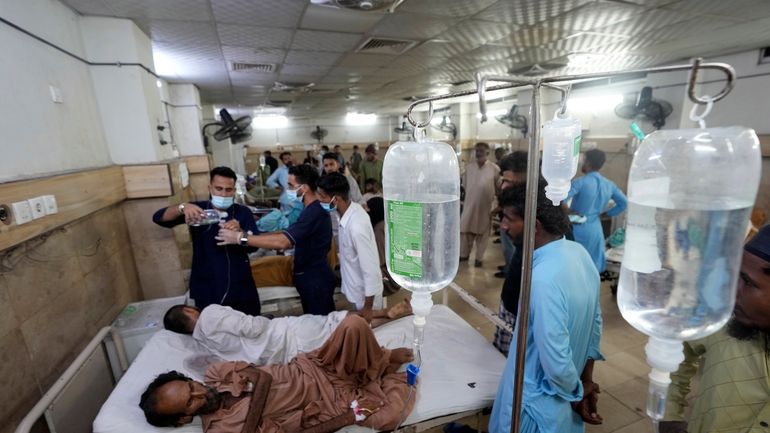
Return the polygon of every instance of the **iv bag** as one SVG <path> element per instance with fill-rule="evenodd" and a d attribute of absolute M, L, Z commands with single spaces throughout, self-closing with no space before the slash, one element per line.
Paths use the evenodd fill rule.
<path fill-rule="evenodd" d="M 553 119 L 545 122 L 542 129 L 543 145 L 542 172 L 548 184 L 545 189 L 546 195 L 552 202 L 555 207 L 568 196 L 571 185 L 570 181 L 576 174 L 582 138 L 581 124 L 579 120 L 568 116 L 563 118 L 559 117 L 557 112 Z"/>

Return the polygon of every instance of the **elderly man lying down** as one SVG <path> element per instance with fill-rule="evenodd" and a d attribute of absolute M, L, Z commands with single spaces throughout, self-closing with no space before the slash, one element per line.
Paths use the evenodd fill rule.
<path fill-rule="evenodd" d="M 299 353 L 308 352 L 319 348 L 346 317 L 356 313 L 345 311 L 335 311 L 326 316 L 316 315 L 307 315 L 269 319 L 261 316 L 250 316 L 229 307 L 212 304 L 202 310 L 180 304 L 169 309 L 164 318 L 164 328 L 182 334 L 191 334 L 194 339 L 214 353 L 225 355 L 243 353 L 248 361 L 261 365 L 287 363 Z M 375 327 L 389 321 L 411 314 L 411 308 L 407 300 L 387 309 L 374 311 L 372 323 Z"/>
<path fill-rule="evenodd" d="M 311 433 L 330 433 L 348 425 L 357 424 L 379 430 L 393 430 L 411 411 L 415 401 L 410 396 L 405 373 L 395 373 L 401 365 L 412 360 L 412 351 L 405 348 L 390 350 L 380 347 L 366 321 L 358 315 L 349 315 L 342 321 L 329 338 L 318 350 L 300 354 L 287 365 L 256 366 L 242 362 L 223 362 L 210 365 L 206 373 L 204 383 L 194 381 L 176 372 L 165 373 L 157 377 L 141 396 L 140 405 L 149 423 L 156 426 L 179 426 L 191 422 L 194 416 L 201 415 L 205 433 L 257 432 L 262 433 L 296 432 Z"/>

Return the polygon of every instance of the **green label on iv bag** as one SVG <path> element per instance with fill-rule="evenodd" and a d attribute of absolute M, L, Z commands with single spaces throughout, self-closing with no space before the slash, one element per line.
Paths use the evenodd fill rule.
<path fill-rule="evenodd" d="M 582 142 L 582 135 L 579 135 L 574 138 L 573 145 L 573 156 L 575 156 L 579 155 Z"/>
<path fill-rule="evenodd" d="M 633 133 L 637 138 L 640 141 L 644 140 L 645 136 L 644 132 L 636 122 L 632 122 L 629 127 Z"/>
<path fill-rule="evenodd" d="M 387 217 L 390 271 L 396 274 L 412 278 L 419 278 L 423 277 L 422 256 L 423 222 L 423 203 L 397 201 L 387 200 Z"/>

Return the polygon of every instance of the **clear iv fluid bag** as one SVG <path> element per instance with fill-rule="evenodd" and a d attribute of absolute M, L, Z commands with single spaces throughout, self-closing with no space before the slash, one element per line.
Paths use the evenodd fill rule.
<path fill-rule="evenodd" d="M 542 172 L 547 182 L 546 191 L 546 196 L 556 205 L 566 198 L 571 186 L 571 179 L 576 175 L 582 137 L 581 122 L 577 119 L 569 117 L 560 118 L 557 113 L 553 119 L 545 122 L 542 129 L 543 145 Z"/>
<path fill-rule="evenodd" d="M 618 304 L 623 317 L 634 327 L 647 335 L 661 339 L 682 341 L 702 338 L 719 330 L 730 317 L 734 306 L 737 280 L 748 221 L 756 197 L 761 171 L 758 138 L 753 130 L 740 127 L 657 131 L 647 137 L 636 152 L 629 175 L 628 194 L 629 202 L 624 256 L 619 279 Z"/>
<path fill-rule="evenodd" d="M 383 196 L 385 204 L 386 254 L 387 268 L 396 283 L 415 293 L 430 293 L 441 289 L 450 283 L 457 273 L 459 254 L 460 186 L 458 159 L 452 147 L 444 143 L 427 141 L 419 142 L 396 142 L 388 150 L 383 163 Z"/>

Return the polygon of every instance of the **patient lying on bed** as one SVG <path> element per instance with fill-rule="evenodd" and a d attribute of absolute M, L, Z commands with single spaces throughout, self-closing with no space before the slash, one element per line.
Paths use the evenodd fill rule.
<path fill-rule="evenodd" d="M 308 315 L 270 319 L 259 316 L 250 316 L 228 307 L 212 304 L 201 311 L 194 307 L 179 305 L 170 308 L 164 318 L 164 327 L 171 331 L 183 334 L 191 334 L 193 338 L 213 353 L 225 355 L 243 353 L 248 361 L 261 365 L 287 363 L 299 353 L 308 352 L 319 348 L 346 317 L 355 313 L 344 311 L 336 311 L 326 316 Z M 389 309 L 374 311 L 373 326 L 411 314 L 411 307 L 406 300 Z"/>
<path fill-rule="evenodd" d="M 148 422 L 156 426 L 178 426 L 191 422 L 194 416 L 201 415 L 205 433 L 246 432 L 275 433 L 284 432 L 329 433 L 348 425 L 358 424 L 380 430 L 392 430 L 410 413 L 414 405 L 414 396 L 410 396 L 405 374 L 395 372 L 401 365 L 412 360 L 411 350 L 404 348 L 390 350 L 380 347 L 366 321 L 359 316 L 349 315 L 343 320 L 324 344 L 316 351 L 300 354 L 288 365 L 255 366 L 244 362 L 225 362 L 213 364 L 207 370 L 204 385 L 173 371 L 157 377 L 142 395 L 140 405 Z"/>

